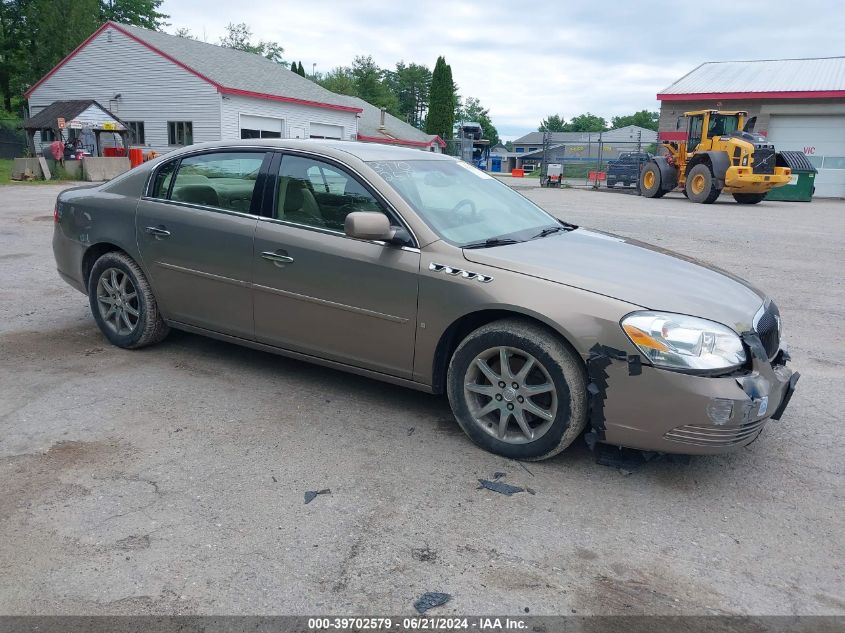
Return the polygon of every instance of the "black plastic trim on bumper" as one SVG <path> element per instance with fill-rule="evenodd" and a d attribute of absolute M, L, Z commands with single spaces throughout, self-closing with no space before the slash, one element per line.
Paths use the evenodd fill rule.
<path fill-rule="evenodd" d="M 788 386 L 783 398 L 776 411 L 772 414 L 771 419 L 776 420 L 780 420 L 780 419 L 788 405 L 794 392 L 797 382 L 800 377 L 800 373 L 794 372 L 790 378 Z"/>

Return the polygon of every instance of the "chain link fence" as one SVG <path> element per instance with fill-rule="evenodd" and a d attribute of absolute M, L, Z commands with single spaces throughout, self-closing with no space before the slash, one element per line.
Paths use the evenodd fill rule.
<path fill-rule="evenodd" d="M 586 135 L 586 139 L 575 141 L 555 142 L 546 134 L 542 149 L 526 155 L 520 162 L 527 177 L 540 177 L 545 175 L 549 164 L 561 164 L 565 183 L 572 186 L 629 190 L 634 193 L 639 193 L 639 177 L 644 165 L 657 151 L 657 145 L 639 134 L 633 139 L 614 138 L 612 130 L 606 137 L 604 133 L 594 133 Z"/>

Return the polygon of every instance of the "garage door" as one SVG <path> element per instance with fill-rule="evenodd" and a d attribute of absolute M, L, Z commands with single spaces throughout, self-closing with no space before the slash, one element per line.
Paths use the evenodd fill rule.
<path fill-rule="evenodd" d="M 778 150 L 796 150 L 804 152 L 819 171 L 815 183 L 817 197 L 845 197 L 845 116 L 799 116 L 771 115 L 768 136 Z"/>
<path fill-rule="evenodd" d="M 343 138 L 343 127 L 341 126 L 310 122 L 309 138 L 335 139 L 342 140 Z"/>
<path fill-rule="evenodd" d="M 284 120 L 277 118 L 240 114 L 240 138 L 244 139 L 253 138 L 280 138 L 283 136 L 284 124 Z"/>

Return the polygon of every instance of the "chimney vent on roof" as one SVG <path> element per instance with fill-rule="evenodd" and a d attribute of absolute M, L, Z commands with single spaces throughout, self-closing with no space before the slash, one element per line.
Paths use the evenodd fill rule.
<path fill-rule="evenodd" d="M 382 107 L 380 113 L 380 121 L 379 130 L 383 132 L 386 129 L 385 124 L 385 109 L 386 108 Z"/>

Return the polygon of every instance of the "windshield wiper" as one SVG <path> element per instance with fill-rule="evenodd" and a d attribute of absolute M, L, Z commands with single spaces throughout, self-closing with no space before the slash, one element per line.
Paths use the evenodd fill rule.
<path fill-rule="evenodd" d="M 504 245 L 515 244 L 523 241 L 510 238 L 490 238 L 482 241 L 472 242 L 464 245 L 460 248 L 467 249 L 478 249 Z"/>
<path fill-rule="evenodd" d="M 543 229 L 537 234 L 530 239 L 536 239 L 545 237 L 561 231 L 566 231 L 566 232 L 574 230 L 578 228 L 578 226 L 561 220 L 559 225 L 557 225 Z"/>

